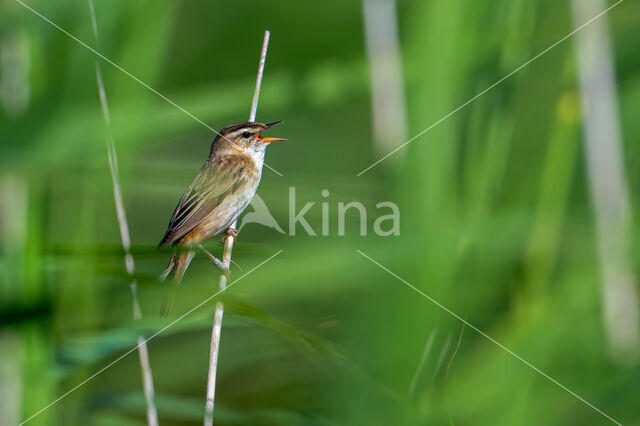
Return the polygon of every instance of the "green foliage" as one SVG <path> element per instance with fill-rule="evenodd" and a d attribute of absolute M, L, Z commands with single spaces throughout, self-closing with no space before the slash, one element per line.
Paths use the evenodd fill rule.
<path fill-rule="evenodd" d="M 285 235 L 252 223 L 243 228 L 235 250 L 231 281 L 243 277 L 218 298 L 226 302 L 216 397 L 216 422 L 231 425 L 472 425 L 609 424 L 607 419 L 467 326 L 459 343 L 462 323 L 359 254 L 359 249 L 623 424 L 639 424 L 640 368 L 613 363 L 607 352 L 593 216 L 584 161 L 574 40 L 567 40 L 366 173 L 355 175 L 380 157 L 372 148 L 369 75 L 360 2 L 167 2 L 94 0 L 101 43 L 94 40 L 88 3 L 67 1 L 29 2 L 32 7 L 215 129 L 248 117 L 263 30 L 272 32 L 258 115 L 260 121 L 286 120 L 276 134 L 290 139 L 270 146 L 266 161 L 285 176 L 265 170 L 259 192 L 280 225 L 288 232 L 289 187 L 295 186 L 298 203 L 316 202 L 306 218 L 318 233 L 322 226 L 321 202 L 330 202 L 329 236 Z M 217 291 L 217 270 L 202 256 L 197 256 L 177 293 L 172 318 L 161 318 L 158 313 L 171 285 L 156 281 L 169 256 L 155 247 L 181 194 L 206 158 L 213 135 L 208 129 L 18 4 L 7 0 L 0 7 L 0 53 L 15 48 L 21 61 L 0 68 L 0 79 L 13 78 L 29 90 L 24 108 L 15 97 L 0 105 L 0 225 L 0 391 L 18 392 L 12 422 L 27 418 L 134 346 L 139 332 L 149 336 Z M 509 0 L 397 1 L 410 136 L 415 135 L 573 30 L 568 2 Z M 149 342 L 161 425 L 198 424 L 202 421 L 213 306 L 212 300 Z M 28 425 L 86 424 L 97 425 L 146 424 L 138 358 L 135 351 L 33 419 Z M 640 185 L 640 80 L 638 2 L 625 1 L 606 16 L 613 41 L 625 162 L 632 208 L 637 208 Z M 105 139 L 110 134 L 116 143 L 144 320 L 135 323 L 114 206 Z M 337 236 L 336 203 L 356 200 L 372 208 L 381 200 L 398 203 L 401 213 L 400 237 L 357 236 L 357 217 L 347 217 L 347 236 Z M 102 72 L 111 113 L 111 128 L 102 119 L 95 78 L 96 60 Z M 245 273 L 282 248 L 284 253 L 245 277 Z M 210 250 L 221 255 L 222 245 L 213 240 Z"/>

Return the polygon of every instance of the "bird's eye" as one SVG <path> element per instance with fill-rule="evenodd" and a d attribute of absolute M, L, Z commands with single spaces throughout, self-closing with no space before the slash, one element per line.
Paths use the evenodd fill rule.
<path fill-rule="evenodd" d="M 248 131 L 244 131 L 246 132 L 243 132 L 242 136 L 245 138 L 249 138 L 250 137 L 250 133 Z"/>

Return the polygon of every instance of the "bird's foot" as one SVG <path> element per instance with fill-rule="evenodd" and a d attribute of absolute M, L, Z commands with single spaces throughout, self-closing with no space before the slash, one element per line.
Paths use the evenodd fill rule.
<path fill-rule="evenodd" d="M 230 275 L 230 271 L 228 267 L 220 260 L 208 251 L 202 246 L 200 246 L 200 248 L 203 252 L 222 272 L 228 279 Z"/>
<path fill-rule="evenodd" d="M 234 241 L 237 241 L 238 234 L 238 230 L 234 228 L 230 227 L 229 227 L 226 232 L 224 237 L 221 240 L 222 243 L 226 243 L 226 240 L 231 237 L 232 239 L 233 237 Z"/>

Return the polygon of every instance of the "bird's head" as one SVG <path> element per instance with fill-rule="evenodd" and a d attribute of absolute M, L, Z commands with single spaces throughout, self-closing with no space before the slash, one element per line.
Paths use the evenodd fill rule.
<path fill-rule="evenodd" d="M 239 149 L 243 151 L 250 151 L 263 152 L 268 144 L 275 141 L 282 141 L 287 139 L 272 137 L 261 136 L 263 132 L 276 125 L 282 123 L 282 121 L 278 121 L 266 124 L 257 122 L 245 122 L 233 124 L 223 128 L 215 139 L 212 148 L 212 152 L 218 146 L 222 147 L 225 146 L 234 149 Z"/>

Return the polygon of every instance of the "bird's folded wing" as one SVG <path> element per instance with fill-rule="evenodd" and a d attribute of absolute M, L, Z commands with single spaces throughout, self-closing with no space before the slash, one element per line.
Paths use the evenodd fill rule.
<path fill-rule="evenodd" d="M 220 166 L 215 168 L 205 165 L 184 194 L 174 211 L 165 234 L 158 247 L 161 247 L 176 241 L 192 230 L 217 208 L 224 199 L 238 190 L 242 189 L 245 178 L 241 172 L 246 165 L 242 159 L 231 158 L 226 161 L 221 161 Z"/>

